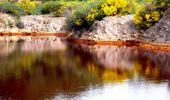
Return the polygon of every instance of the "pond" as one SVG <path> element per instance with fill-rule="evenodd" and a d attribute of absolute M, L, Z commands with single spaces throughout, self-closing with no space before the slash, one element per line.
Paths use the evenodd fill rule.
<path fill-rule="evenodd" d="M 87 45 L 73 44 L 56 40 L 58 41 L 38 42 L 12 43 L 0 43 L 0 99 L 7 100 L 5 99 L 16 100 L 45 100 L 43 99 L 65 100 L 69 99 L 70 100 L 170 100 L 170 53 L 161 51 L 156 51 L 146 50 L 134 47 L 101 45 Z"/>

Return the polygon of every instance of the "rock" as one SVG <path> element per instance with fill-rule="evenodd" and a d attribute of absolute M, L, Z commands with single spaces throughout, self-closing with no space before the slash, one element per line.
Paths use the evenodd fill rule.
<path fill-rule="evenodd" d="M 23 23 L 19 21 L 19 22 L 16 23 L 16 25 L 19 29 L 23 29 L 24 28 L 24 24 Z"/>
<path fill-rule="evenodd" d="M 66 24 L 66 18 L 64 17 L 54 17 L 47 15 L 30 15 L 28 16 L 23 16 L 21 19 L 22 24 L 23 22 L 24 29 L 21 31 L 34 32 L 44 32 L 59 33 L 63 33 L 67 31 L 64 28 L 64 27 Z"/>
<path fill-rule="evenodd" d="M 7 32 L 5 31 L 11 31 L 8 29 L 15 28 L 16 28 L 15 23 L 16 25 L 15 20 L 15 18 L 7 14 L 1 13 L 0 11 L 0 32 L 5 32 L 3 31 Z"/>
<path fill-rule="evenodd" d="M 104 40 L 108 40 L 108 37 L 110 38 L 109 40 L 115 40 L 113 41 L 120 40 L 128 40 L 129 38 L 132 39 L 131 36 L 132 37 L 136 37 L 134 38 L 133 39 L 139 40 L 139 38 L 137 34 L 139 33 L 137 29 L 136 29 L 134 24 L 133 21 L 133 15 L 128 15 L 124 16 L 113 16 L 105 17 L 103 20 L 95 22 L 94 27 L 93 25 L 94 29 L 92 29 L 92 31 L 88 32 L 87 31 L 85 35 L 91 34 L 90 35 L 92 36 L 96 34 L 98 34 L 98 39 Z"/>
<path fill-rule="evenodd" d="M 145 32 L 146 35 L 148 40 L 153 39 L 154 37 L 154 42 L 158 42 L 163 43 L 170 41 L 170 8 L 168 9 L 167 10 L 163 16 L 158 23 L 157 23 L 153 26 L 147 30 Z"/>
<path fill-rule="evenodd" d="M 68 32 L 64 28 L 66 24 L 66 18 L 64 17 L 54 17 L 47 15 L 30 15 L 21 17 L 20 21 L 18 22 L 15 17 L 0 12 L 0 32 L 14 32 L 14 30 L 17 30 L 19 32 L 40 32 L 57 33 L 63 33 Z"/>

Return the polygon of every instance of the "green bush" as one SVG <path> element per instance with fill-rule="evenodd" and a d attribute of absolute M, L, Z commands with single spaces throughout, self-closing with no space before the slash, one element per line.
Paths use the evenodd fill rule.
<path fill-rule="evenodd" d="M 4 3 L 2 3 L 0 4 L 0 8 L 2 11 L 3 9 L 5 13 L 10 14 L 16 16 L 20 16 L 24 14 L 23 8 L 22 10 L 20 7 L 13 3 L 7 2 Z"/>
<path fill-rule="evenodd" d="M 54 12 L 56 10 L 60 9 L 64 4 L 62 2 L 56 1 L 52 1 L 44 3 L 43 3 L 41 7 L 41 13 L 44 14 L 48 14 Z"/>
<path fill-rule="evenodd" d="M 134 20 L 135 24 L 137 28 L 145 30 L 152 26 L 161 18 L 164 13 L 165 10 L 169 7 L 170 7 L 170 0 L 156 0 L 158 1 L 153 1 L 145 3 L 144 6 L 143 6 L 135 13 Z"/>
<path fill-rule="evenodd" d="M 35 9 L 30 11 L 30 14 L 33 15 L 41 15 L 42 13 L 41 12 L 42 8 L 42 4 L 36 4 L 36 5 Z"/>
<path fill-rule="evenodd" d="M 78 30 L 84 28 L 86 29 L 87 28 L 91 27 L 95 20 L 101 20 L 104 16 L 104 15 L 101 9 L 102 0 L 97 0 L 99 1 L 92 0 L 94 1 L 90 1 L 85 4 L 83 4 L 74 9 L 73 10 L 70 16 L 68 16 L 67 21 L 68 27 L 69 29 Z"/>
<path fill-rule="evenodd" d="M 72 11 L 74 9 L 83 2 L 79 2 L 75 1 L 73 2 L 63 2 L 63 7 L 62 5 L 59 9 L 55 9 L 55 12 L 54 10 L 53 14 L 55 17 L 64 16 L 68 16 L 68 13 Z M 67 11 L 68 11 L 68 12 L 67 13 Z"/>

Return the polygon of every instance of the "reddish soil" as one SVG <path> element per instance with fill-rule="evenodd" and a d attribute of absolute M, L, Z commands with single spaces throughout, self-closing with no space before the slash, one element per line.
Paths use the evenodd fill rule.
<path fill-rule="evenodd" d="M 78 44 L 82 44 L 95 45 L 113 45 L 122 46 L 126 46 L 136 48 L 140 48 L 147 49 L 155 51 L 165 51 L 170 52 L 170 44 L 166 44 L 152 43 L 144 43 L 137 41 L 96 41 L 92 40 L 76 39 L 67 39 L 67 41 Z"/>
<path fill-rule="evenodd" d="M 30 32 L 32 33 L 28 32 L 16 33 L 12 33 L 8 32 L 6 33 L 0 33 L 0 36 L 50 36 L 63 37 L 67 37 L 68 35 L 68 33 L 43 33 L 37 32 L 39 33 L 35 32 Z"/>
<path fill-rule="evenodd" d="M 96 45 L 110 45 L 125 46 L 131 47 L 138 48 L 148 49 L 156 51 L 165 51 L 170 52 L 170 44 L 166 44 L 152 43 L 147 43 L 136 41 L 99 41 L 91 40 L 77 39 L 73 39 L 67 38 L 69 34 L 70 33 L 41 33 L 33 32 L 31 33 L 27 32 L 24 32 L 20 33 L 0 33 L 0 36 L 51 36 L 60 37 L 64 37 L 67 39 L 65 40 L 73 43 L 80 44 Z"/>

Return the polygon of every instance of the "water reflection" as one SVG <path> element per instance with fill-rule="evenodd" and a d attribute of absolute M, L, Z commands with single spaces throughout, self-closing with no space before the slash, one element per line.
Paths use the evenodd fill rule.
<path fill-rule="evenodd" d="M 153 52 L 153 51 L 127 47 L 107 46 L 97 46 L 79 45 L 75 45 L 67 43 L 57 40 L 56 42 L 52 41 L 44 42 L 40 42 L 32 43 L 34 42 L 24 43 L 1 43 L 0 45 L 1 49 L 0 54 L 0 98 L 3 99 L 35 100 L 48 98 L 49 99 L 83 99 L 87 100 L 92 99 L 92 100 L 107 99 L 111 98 L 119 100 L 124 100 L 129 98 L 129 100 L 136 100 L 136 98 L 141 100 L 145 99 L 152 100 L 168 100 L 170 97 L 170 93 L 169 89 L 170 85 L 170 53 L 166 52 Z"/>

